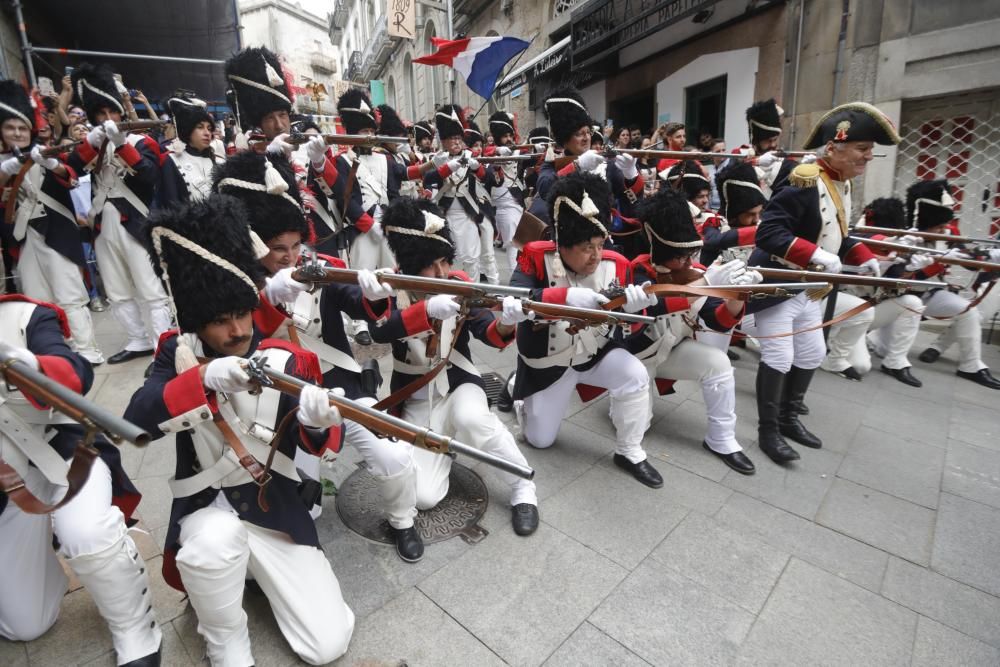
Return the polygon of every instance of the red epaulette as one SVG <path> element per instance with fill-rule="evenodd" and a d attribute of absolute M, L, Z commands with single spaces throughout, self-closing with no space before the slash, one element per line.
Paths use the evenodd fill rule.
<path fill-rule="evenodd" d="M 556 250 L 556 246 L 554 241 L 535 241 L 527 244 L 523 247 L 518 260 L 518 264 L 521 271 L 526 274 L 533 276 L 539 280 L 544 280 L 546 276 L 545 263 L 545 254 Z"/>
<path fill-rule="evenodd" d="M 298 346 L 286 340 L 271 338 L 266 338 L 260 344 L 257 350 L 280 349 L 292 354 L 295 360 L 295 365 L 292 373 L 297 377 L 317 383 L 322 381 L 322 373 L 317 355 L 313 352 Z"/>

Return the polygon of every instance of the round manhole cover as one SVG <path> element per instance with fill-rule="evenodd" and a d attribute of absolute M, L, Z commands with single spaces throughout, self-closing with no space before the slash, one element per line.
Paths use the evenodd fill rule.
<path fill-rule="evenodd" d="M 488 492 L 481 478 L 468 467 L 452 462 L 449 480 L 449 492 L 441 502 L 430 510 L 418 512 L 415 525 L 425 544 L 443 541 L 458 535 L 468 542 L 474 543 L 486 536 L 487 531 L 478 525 L 488 506 Z M 360 468 L 347 478 L 339 488 L 336 503 L 337 512 L 347 527 L 365 538 L 388 544 L 394 544 L 394 540 L 389 534 L 389 527 L 380 508 L 381 499 L 373 476 L 364 468 Z"/>

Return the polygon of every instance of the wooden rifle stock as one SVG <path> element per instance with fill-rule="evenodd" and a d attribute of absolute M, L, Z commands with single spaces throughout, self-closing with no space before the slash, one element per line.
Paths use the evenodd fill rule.
<path fill-rule="evenodd" d="M 1000 272 L 1000 263 L 996 263 L 972 259 L 965 259 L 946 255 L 946 251 L 922 248 L 880 240 L 849 236 L 848 240 L 862 243 L 872 248 L 910 255 L 917 254 L 930 254 L 934 256 L 935 261 L 942 264 L 958 266 L 975 271 Z"/>
<path fill-rule="evenodd" d="M 528 480 L 534 478 L 534 470 L 486 452 L 451 438 L 364 405 L 331 391 L 326 391 L 330 403 L 339 410 L 343 418 L 360 424 L 380 435 L 399 439 L 437 454 L 458 453 Z M 297 397 L 304 387 L 315 385 L 267 366 L 264 359 L 258 357 L 247 361 L 246 371 L 254 382 Z"/>
<path fill-rule="evenodd" d="M 377 272 L 379 281 L 398 290 L 436 294 L 448 294 L 459 297 L 470 298 L 493 295 L 526 297 L 530 296 L 531 289 L 456 280 L 424 277 L 384 272 Z M 321 285 L 333 283 L 346 284 L 357 284 L 358 270 L 326 267 L 311 264 L 301 267 L 293 272 L 292 276 L 296 281 Z"/>

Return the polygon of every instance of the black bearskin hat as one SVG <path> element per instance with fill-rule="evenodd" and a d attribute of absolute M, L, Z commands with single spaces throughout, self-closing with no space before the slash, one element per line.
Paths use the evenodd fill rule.
<path fill-rule="evenodd" d="M 920 181 L 913 184 L 907 189 L 906 200 L 906 212 L 908 225 L 922 231 L 950 222 L 955 216 L 951 187 L 945 179 Z"/>
<path fill-rule="evenodd" d="M 716 184 L 720 201 L 720 208 L 719 212 L 724 218 L 735 221 L 736 216 L 759 205 L 767 204 L 767 200 L 760 187 L 756 169 L 746 161 L 734 161 L 716 174 Z"/>
<path fill-rule="evenodd" d="M 757 101 L 750 107 L 746 109 L 746 118 L 748 125 L 750 143 L 755 146 L 759 141 L 781 135 L 781 118 L 783 111 L 772 98 L 765 101 Z"/>
<path fill-rule="evenodd" d="M 150 216 L 148 230 L 150 247 L 154 248 L 153 263 L 157 274 L 167 279 L 177 312 L 178 323 L 182 331 L 194 333 L 217 318 L 233 313 L 253 310 L 258 304 L 257 286 L 263 282 L 263 270 L 256 257 L 246 221 L 247 212 L 238 200 L 229 196 L 214 194 L 205 200 L 158 210 Z M 243 275 L 237 275 L 232 271 L 179 245 L 180 239 L 171 238 L 174 233 L 236 266 Z"/>
<path fill-rule="evenodd" d="M 515 124 L 513 115 L 506 111 L 501 110 L 493 113 L 489 118 L 489 133 L 493 136 L 495 144 L 500 145 L 502 137 L 506 134 L 516 135 Z"/>
<path fill-rule="evenodd" d="M 445 213 L 435 204 L 426 200 L 418 200 L 406 197 L 398 197 L 384 211 L 381 221 L 389 246 L 395 255 L 402 274 L 415 275 L 430 266 L 438 259 L 445 258 L 449 263 L 453 263 L 455 254 L 452 236 L 445 220 Z"/>
<path fill-rule="evenodd" d="M 394 108 L 386 104 L 383 104 L 376 107 L 376 114 L 378 121 L 377 133 L 384 136 L 403 137 L 407 136 L 407 130 L 401 119 Z"/>
<path fill-rule="evenodd" d="M 337 108 L 343 127 L 348 134 L 358 134 L 360 130 L 368 128 L 378 131 L 378 122 L 369 97 L 362 91 L 351 87 L 337 100 Z"/>
<path fill-rule="evenodd" d="M 557 245 L 567 247 L 589 240 L 597 236 L 608 237 L 611 223 L 611 194 L 607 182 L 598 175 L 587 173 L 574 173 L 555 180 L 548 195 L 547 204 L 548 217 L 554 228 Z"/>
<path fill-rule="evenodd" d="M 838 106 L 825 114 L 812 129 L 804 144 L 806 151 L 824 146 L 827 142 L 870 141 L 883 145 L 897 145 L 901 140 L 895 128 L 887 116 L 871 104 L 860 102 L 853 102 Z"/>
<path fill-rule="evenodd" d="M 668 175 L 672 176 L 676 174 L 677 180 L 672 183 L 683 193 L 689 201 L 698 196 L 702 191 L 711 189 L 711 184 L 702 166 L 697 161 L 691 160 L 686 160 L 676 164 L 671 170 Z"/>
<path fill-rule="evenodd" d="M 259 126 L 262 118 L 267 114 L 276 111 L 291 111 L 294 96 L 287 84 L 284 71 L 277 56 L 265 47 L 245 48 L 226 61 L 225 72 L 229 89 L 227 93 L 240 125 L 245 129 Z"/>
<path fill-rule="evenodd" d="M 655 195 L 640 200 L 637 213 L 650 244 L 650 251 L 654 262 L 661 263 L 672 259 L 689 255 L 695 250 L 702 247 L 703 243 L 694 225 L 688 202 L 681 193 L 670 188 L 661 188 Z"/>
<path fill-rule="evenodd" d="M 476 142 L 485 143 L 485 138 L 474 121 L 468 121 L 463 137 L 466 145 L 472 147 Z"/>
<path fill-rule="evenodd" d="M 424 120 L 415 123 L 413 127 L 414 131 L 414 140 L 419 143 L 423 139 L 428 138 L 433 139 L 434 134 L 434 130 L 429 121 Z"/>
<path fill-rule="evenodd" d="M 552 136 L 557 144 L 562 145 L 583 127 L 589 127 L 591 123 L 591 117 L 578 90 L 574 88 L 560 88 L 551 92 L 544 102 L 544 110 Z"/>
<path fill-rule="evenodd" d="M 13 80 L 1 80 L 0 85 L 0 123 L 9 119 L 15 118 L 23 121 L 31 128 L 32 132 L 37 131 L 37 113 L 31 99 L 23 87 L 17 82 Z"/>
<path fill-rule="evenodd" d="M 177 137 L 183 142 L 188 143 L 191 135 L 196 126 L 202 122 L 208 122 L 214 125 L 214 120 L 212 116 L 207 110 L 205 101 L 185 96 L 183 97 L 174 97 L 167 100 L 166 105 L 175 125 L 177 132 Z"/>
<path fill-rule="evenodd" d="M 286 232 L 300 232 L 304 241 L 310 239 L 310 229 L 305 216 L 293 166 L 283 155 L 271 154 L 264 155 L 251 151 L 239 151 L 214 169 L 213 176 L 213 191 L 226 194 L 239 199 L 246 209 L 246 220 L 264 243 Z"/>
<path fill-rule="evenodd" d="M 551 143 L 552 139 L 549 135 L 549 131 L 547 127 L 541 126 L 533 129 L 529 132 L 528 139 L 528 143 L 536 144 L 537 143 Z"/>
<path fill-rule="evenodd" d="M 899 198 L 894 197 L 876 198 L 864 208 L 864 225 L 897 229 L 906 229 L 907 225 L 904 204 Z"/>
<path fill-rule="evenodd" d="M 435 124 L 439 139 L 443 140 L 452 137 L 459 136 L 464 139 L 464 134 L 466 127 L 464 113 L 459 105 L 449 104 L 438 108 L 435 114 Z"/>
<path fill-rule="evenodd" d="M 121 102 L 121 96 L 117 89 L 113 73 L 109 65 L 103 64 L 96 66 L 89 63 L 82 63 L 71 73 L 71 81 L 73 88 L 73 103 L 82 107 L 86 113 L 89 121 L 93 125 L 98 124 L 96 115 L 102 108 L 109 108 L 124 114 L 125 112 Z"/>

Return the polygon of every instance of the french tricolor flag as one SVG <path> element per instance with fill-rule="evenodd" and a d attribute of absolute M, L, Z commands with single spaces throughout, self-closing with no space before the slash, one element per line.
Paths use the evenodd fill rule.
<path fill-rule="evenodd" d="M 438 38 L 431 38 L 436 52 L 413 60 L 414 63 L 449 66 L 455 69 L 464 77 L 469 88 L 482 97 L 487 99 L 492 96 L 497 80 L 504 67 L 510 59 L 527 48 L 530 43 L 517 38 L 504 36 L 492 36 L 449 40 Z"/>

